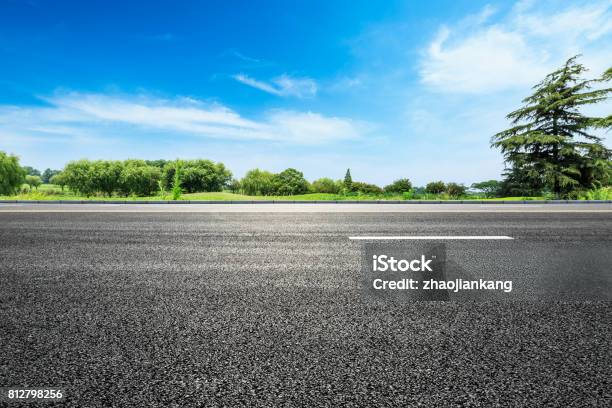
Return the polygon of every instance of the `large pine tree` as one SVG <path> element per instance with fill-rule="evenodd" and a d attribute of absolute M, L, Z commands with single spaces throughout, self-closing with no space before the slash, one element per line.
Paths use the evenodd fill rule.
<path fill-rule="evenodd" d="M 508 180 L 532 191 L 549 190 L 558 196 L 565 195 L 575 189 L 587 189 L 607 185 L 610 181 L 612 152 L 603 145 L 602 139 L 591 132 L 596 128 L 610 128 L 612 124 L 611 117 L 599 118 L 586 116 L 580 111 L 583 106 L 598 103 L 607 99 L 612 89 L 601 86 L 612 77 L 612 69 L 608 70 L 600 79 L 586 80 L 581 77 L 587 69 L 582 64 L 576 63 L 576 56 L 569 59 L 563 67 L 551 73 L 540 83 L 534 87 L 534 93 L 523 100 L 524 106 L 506 116 L 512 121 L 513 127 L 494 135 L 491 141 L 492 146 L 501 149 L 508 167 Z"/>

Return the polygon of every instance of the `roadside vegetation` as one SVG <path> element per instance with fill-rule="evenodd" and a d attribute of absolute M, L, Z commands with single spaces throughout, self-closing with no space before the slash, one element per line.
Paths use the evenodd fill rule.
<path fill-rule="evenodd" d="M 31 167 L 21 167 L 16 156 L 0 151 L 0 198 L 22 200 L 250 200 L 516 200 L 551 199 L 612 200 L 612 151 L 603 144 L 602 134 L 612 128 L 612 116 L 592 117 L 583 115 L 580 108 L 606 101 L 612 91 L 606 84 L 612 79 L 612 67 L 600 77 L 587 80 L 582 77 L 587 70 L 574 56 L 533 88 L 533 94 L 523 100 L 524 105 L 507 116 L 513 126 L 491 137 L 491 147 L 501 150 L 506 166 L 503 180 L 486 180 L 466 186 L 459 183 L 434 180 L 423 186 L 414 186 L 408 178 L 400 178 L 383 187 L 354 179 L 349 168 L 341 180 L 325 177 L 309 182 L 299 170 L 291 168 L 275 173 L 258 168 L 250 170 L 239 180 L 221 163 L 203 159 L 189 160 L 85 160 L 71 161 L 61 170 L 46 169 L 42 172 Z"/>

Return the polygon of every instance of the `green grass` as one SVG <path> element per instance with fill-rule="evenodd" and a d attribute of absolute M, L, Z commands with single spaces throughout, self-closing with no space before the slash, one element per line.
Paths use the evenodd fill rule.
<path fill-rule="evenodd" d="M 391 200 L 403 200 L 402 194 L 381 196 L 365 195 L 351 195 L 347 196 L 335 194 L 314 193 L 290 196 L 251 196 L 226 192 L 204 192 L 200 193 L 182 194 L 180 200 L 222 201 L 251 201 L 255 200 L 276 201 L 336 201 Z M 93 200 L 116 201 L 142 201 L 171 200 L 171 195 L 161 196 L 160 195 L 144 197 L 128 196 L 130 197 L 118 196 L 109 197 L 103 196 L 95 196 L 87 197 L 77 195 L 65 188 L 63 192 L 59 186 L 49 184 L 45 184 L 28 193 L 9 196 L 0 196 L 1 200 L 31 200 L 35 201 L 54 200 Z M 543 200 L 545 197 L 515 197 L 485 198 L 476 195 L 472 195 L 459 198 L 463 200 L 508 201 Z M 580 199 L 611 199 L 611 190 L 607 188 L 598 190 L 585 195 Z M 454 200 L 446 195 L 432 195 L 426 194 L 414 198 L 418 200 L 451 201 Z"/>

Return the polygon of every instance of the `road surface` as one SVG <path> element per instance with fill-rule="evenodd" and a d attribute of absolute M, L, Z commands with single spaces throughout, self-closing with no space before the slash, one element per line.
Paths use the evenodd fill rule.
<path fill-rule="evenodd" d="M 387 205 L 348 208 L 339 213 L 334 205 L 310 205 L 306 211 L 256 206 L 197 207 L 173 206 L 162 212 L 152 206 L 94 206 L 2 205 L 0 217 L 0 386 L 62 386 L 67 392 L 66 406 L 375 406 L 608 406 L 611 397 L 612 333 L 610 293 L 612 240 L 612 206 L 497 207 L 459 208 L 440 206 L 386 210 Z M 455 265 L 527 275 L 543 285 L 571 275 L 585 300 L 558 298 L 432 302 L 367 302 L 360 296 L 360 262 L 362 243 L 350 236 L 509 236 L 513 240 L 449 240 L 446 245 Z"/>

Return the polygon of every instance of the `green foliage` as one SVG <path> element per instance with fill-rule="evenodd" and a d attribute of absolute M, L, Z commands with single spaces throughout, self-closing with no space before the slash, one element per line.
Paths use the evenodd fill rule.
<path fill-rule="evenodd" d="M 431 194 L 440 194 L 446 191 L 446 186 L 444 182 L 440 181 L 435 181 L 427 184 L 425 188 L 425 192 Z"/>
<path fill-rule="evenodd" d="M 411 200 L 416 198 L 416 194 L 414 189 L 411 189 L 408 191 L 403 192 L 402 197 L 402 199 L 407 200 Z"/>
<path fill-rule="evenodd" d="M 172 200 L 179 200 L 182 193 L 182 189 L 181 185 L 182 181 L 182 165 L 183 163 L 179 160 L 174 162 L 175 167 L 173 175 L 172 192 Z"/>
<path fill-rule="evenodd" d="M 120 180 L 123 169 L 123 163 L 119 161 L 114 161 L 98 160 L 92 162 L 92 172 L 91 176 L 94 190 L 99 191 L 105 194 L 109 197 L 111 197 L 114 191 L 120 190 L 121 186 L 121 182 Z"/>
<path fill-rule="evenodd" d="M 274 194 L 281 195 L 295 195 L 308 193 L 309 185 L 302 173 L 297 170 L 292 168 L 288 168 L 280 173 L 273 175 L 273 182 Z"/>
<path fill-rule="evenodd" d="M 43 183 L 45 184 L 49 184 L 50 183 L 50 179 L 55 175 L 61 171 L 59 170 L 52 170 L 49 168 L 47 168 L 42 174 L 41 178 Z"/>
<path fill-rule="evenodd" d="M 240 180 L 234 179 L 233 179 L 229 182 L 228 187 L 229 191 L 233 193 L 239 193 L 241 190 L 241 185 Z"/>
<path fill-rule="evenodd" d="M 41 177 L 40 176 L 32 175 L 27 175 L 25 178 L 25 182 L 32 188 L 33 188 L 37 189 L 42 183 Z"/>
<path fill-rule="evenodd" d="M 167 160 L 162 159 L 158 159 L 156 160 L 145 160 L 146 165 L 156 167 L 160 169 L 160 170 L 164 170 L 163 169 L 169 161 Z"/>
<path fill-rule="evenodd" d="M 64 188 L 67 183 L 66 178 L 63 172 L 58 172 L 50 178 L 49 182 L 52 184 L 58 185 L 60 186 L 62 191 L 64 191 Z"/>
<path fill-rule="evenodd" d="M 355 192 L 362 193 L 360 194 L 378 195 L 383 193 L 383 189 L 376 185 L 363 182 L 355 182 L 353 181 L 351 185 L 352 191 Z"/>
<path fill-rule="evenodd" d="M 139 160 L 126 160 L 123 164 L 119 182 L 119 189 L 121 193 L 125 195 L 148 196 L 152 195 L 159 189 L 159 182 L 161 179 L 161 171 L 159 167 L 147 165 L 145 161 Z"/>
<path fill-rule="evenodd" d="M 401 178 L 401 179 L 396 180 L 391 184 L 388 185 L 384 187 L 384 191 L 387 193 L 400 193 L 409 192 L 412 188 L 412 184 L 409 179 L 405 178 Z"/>
<path fill-rule="evenodd" d="M 17 156 L 9 155 L 2 151 L 0 151 L 0 194 L 5 195 L 11 195 L 16 193 L 24 182 L 25 172 L 19 164 L 19 160 Z"/>
<path fill-rule="evenodd" d="M 183 190 L 188 193 L 222 191 L 228 184 L 232 177 L 232 173 L 225 167 L 223 163 L 215 163 L 209 160 L 198 159 L 196 160 L 189 160 L 181 161 L 181 185 Z M 165 163 L 162 177 L 167 188 L 174 184 L 174 173 L 177 166 L 175 161 Z"/>
<path fill-rule="evenodd" d="M 273 184 L 274 175 L 270 172 L 262 170 L 256 168 L 247 172 L 240 182 L 241 188 L 244 193 L 248 195 L 270 195 L 274 193 L 274 182 Z"/>
<path fill-rule="evenodd" d="M 471 188 L 475 190 L 482 191 L 487 198 L 491 197 L 495 197 L 500 195 L 502 190 L 502 185 L 503 183 L 497 180 L 488 180 L 481 182 L 471 184 Z"/>
<path fill-rule="evenodd" d="M 344 187 L 346 191 L 353 191 L 352 186 L 353 180 L 352 182 L 352 177 L 350 172 L 350 168 L 348 168 L 345 174 L 344 180 L 343 181 Z"/>
<path fill-rule="evenodd" d="M 612 89 L 603 87 L 593 90 L 593 86 L 611 79 L 605 74 L 601 79 L 585 80 L 581 77 L 587 68 L 576 62 L 576 56 L 568 60 L 563 67 L 546 76 L 544 80 L 534 87 L 534 93 L 523 100 L 524 106 L 509 114 L 507 118 L 511 120 L 513 127 L 498 133 L 491 140 L 491 145 L 501 150 L 509 170 L 506 176 L 510 180 L 508 188 L 516 189 L 528 186 L 531 191 L 550 190 L 557 196 L 566 195 L 574 189 L 588 189 L 605 185 L 610 179 L 610 165 L 611 151 L 604 146 L 601 139 L 590 132 L 594 128 L 610 128 L 610 123 L 604 118 L 589 117 L 582 114 L 579 110 L 586 105 L 598 103 L 606 100 Z"/>
<path fill-rule="evenodd" d="M 467 189 L 464 185 L 452 182 L 446 185 L 446 192 L 450 197 L 455 198 L 460 197 L 465 195 Z"/>
<path fill-rule="evenodd" d="M 330 178 L 321 178 L 314 181 L 311 185 L 311 190 L 315 193 L 321 193 L 338 194 L 342 190 L 343 184 L 341 181 L 335 181 Z"/>
<path fill-rule="evenodd" d="M 41 172 L 38 170 L 30 166 L 24 166 L 23 169 L 25 171 L 25 175 L 39 176 L 39 177 L 41 176 Z"/>

